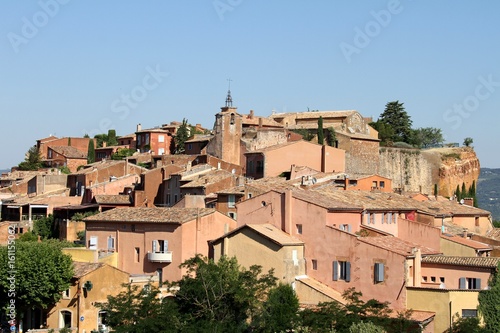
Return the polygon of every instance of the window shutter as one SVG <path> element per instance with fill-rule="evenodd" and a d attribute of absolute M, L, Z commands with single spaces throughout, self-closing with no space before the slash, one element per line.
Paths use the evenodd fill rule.
<path fill-rule="evenodd" d="M 466 289 L 466 279 L 463 277 L 459 279 L 459 289 Z"/>
<path fill-rule="evenodd" d="M 384 264 L 382 263 L 375 263 L 375 282 L 383 282 L 384 280 Z"/>
<path fill-rule="evenodd" d="M 97 236 L 91 236 L 90 238 L 89 245 L 89 249 L 97 249 L 97 244 L 98 240 Z"/>
<path fill-rule="evenodd" d="M 347 226 L 347 230 L 350 234 L 352 230 L 352 228 L 350 224 L 349 223 Z"/>
<path fill-rule="evenodd" d="M 155 253 L 157 252 L 157 242 L 158 241 L 154 240 L 152 242 L 152 252 Z"/>
<path fill-rule="evenodd" d="M 346 276 L 345 280 L 346 282 L 350 282 L 350 266 L 351 268 L 350 262 L 346 262 L 345 265 L 346 272 Z"/>
<path fill-rule="evenodd" d="M 481 280 L 480 278 L 476 278 L 475 285 L 476 289 L 481 289 Z"/>
<path fill-rule="evenodd" d="M 110 236 L 108 238 L 108 249 L 114 249 L 114 238 Z"/>
<path fill-rule="evenodd" d="M 168 250 L 168 240 L 164 240 L 164 252 L 167 252 Z"/>
<path fill-rule="evenodd" d="M 339 227 L 340 230 L 344 230 L 344 225 L 342 224 L 340 224 Z"/>
<path fill-rule="evenodd" d="M 333 277 L 333 281 L 337 281 L 338 279 L 338 261 L 333 261 L 332 270 L 333 270 L 333 274 L 332 279 Z"/>

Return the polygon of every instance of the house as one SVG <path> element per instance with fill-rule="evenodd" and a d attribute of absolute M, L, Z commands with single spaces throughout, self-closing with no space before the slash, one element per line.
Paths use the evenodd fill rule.
<path fill-rule="evenodd" d="M 450 256 L 471 257 L 477 256 L 480 257 L 489 257 L 493 249 L 490 245 L 456 235 L 448 234 L 441 234 L 441 249 L 444 255 Z"/>
<path fill-rule="evenodd" d="M 232 219 L 218 212 L 214 209 L 200 208 L 156 208 L 124 208 L 109 210 L 96 215 L 85 218 L 87 247 L 91 249 L 96 249 L 103 255 L 110 252 L 117 254 L 118 268 L 134 275 L 145 275 L 151 277 L 156 277 L 161 281 L 175 281 L 180 279 L 186 271 L 178 266 L 186 260 L 198 254 L 208 256 L 208 241 L 214 239 L 235 228 L 237 223 Z"/>
<path fill-rule="evenodd" d="M 87 152 L 83 152 L 75 147 L 69 146 L 49 146 L 47 150 L 47 158 L 42 160 L 43 163 L 49 167 L 56 168 L 65 166 L 72 172 L 76 172 L 79 167 L 87 164 Z"/>
<path fill-rule="evenodd" d="M 119 147 L 120 146 L 124 146 L 129 149 L 136 149 L 136 137 L 135 133 L 131 133 L 133 134 L 123 135 L 125 136 L 119 136 L 117 139 Z"/>
<path fill-rule="evenodd" d="M 95 149 L 95 162 L 99 162 L 103 160 L 107 160 L 112 159 L 112 155 L 118 152 L 119 150 L 124 149 L 130 149 L 128 145 L 121 145 L 107 146 L 107 142 L 102 142 L 102 147 L 96 148 Z"/>
<path fill-rule="evenodd" d="M 392 185 L 392 180 L 388 178 L 378 175 L 370 174 L 372 175 L 352 174 L 342 173 L 334 182 L 341 188 L 345 190 L 351 190 L 371 191 L 391 193 L 393 192 Z"/>
<path fill-rule="evenodd" d="M 66 327 L 70 328 L 75 332 L 89 332 L 107 328 L 107 313 L 96 306 L 107 301 L 107 296 L 114 296 L 120 293 L 123 289 L 122 285 L 129 282 L 129 274 L 114 267 L 101 263 L 73 262 L 74 272 L 70 286 L 67 290 L 63 292 L 62 298 L 54 306 L 44 310 L 37 309 L 28 311 L 23 320 L 24 329 L 38 329 L 42 327 L 52 329 L 58 329 Z"/>
<path fill-rule="evenodd" d="M 263 149 L 245 153 L 246 159 L 246 176 L 254 178 L 275 177 L 290 169 L 291 165 L 303 165 L 322 172 L 341 172 L 345 171 L 345 153 L 343 150 L 327 146 L 315 144 L 310 142 L 301 140 L 272 146 Z"/>
<path fill-rule="evenodd" d="M 435 322 L 435 332 L 447 332 L 456 314 L 460 317 L 477 317 L 478 295 L 481 290 L 487 289 L 490 276 L 497 269 L 500 258 L 488 257 L 467 257 L 445 256 L 428 256 L 421 259 L 420 285 L 407 286 L 408 301 L 407 306 L 412 309 L 432 311 L 436 313 Z"/>
<path fill-rule="evenodd" d="M 42 160 L 48 159 L 52 158 L 49 156 L 48 147 L 68 147 L 70 146 L 76 149 L 82 153 L 86 156 L 90 140 L 94 140 L 94 147 L 96 147 L 96 139 L 76 137 L 69 137 L 59 138 L 55 136 L 51 135 L 49 137 L 37 140 L 36 146 L 40 154 Z"/>
<path fill-rule="evenodd" d="M 135 133 L 136 137 L 136 148 L 140 153 L 149 152 L 154 155 L 168 155 L 172 153 L 174 144 L 172 135 L 173 135 L 170 131 L 160 128 L 142 129 L 141 125 L 139 124 Z"/>

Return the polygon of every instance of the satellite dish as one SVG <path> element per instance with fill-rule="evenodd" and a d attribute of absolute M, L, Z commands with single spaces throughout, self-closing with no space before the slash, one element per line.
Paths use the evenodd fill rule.
<path fill-rule="evenodd" d="M 460 204 L 464 204 L 464 199 L 461 199 L 460 202 Z"/>

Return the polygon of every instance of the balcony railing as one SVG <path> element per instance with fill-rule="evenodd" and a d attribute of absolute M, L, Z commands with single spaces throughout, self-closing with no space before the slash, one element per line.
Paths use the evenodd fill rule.
<path fill-rule="evenodd" d="M 148 252 L 148 259 L 150 262 L 167 263 L 171 263 L 172 261 L 172 252 L 170 251 L 165 251 L 163 252 Z"/>

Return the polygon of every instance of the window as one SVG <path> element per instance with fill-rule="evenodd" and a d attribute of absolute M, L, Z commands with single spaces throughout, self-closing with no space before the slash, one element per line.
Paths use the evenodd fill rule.
<path fill-rule="evenodd" d="M 70 299 L 70 290 L 69 288 L 67 289 L 64 291 L 63 290 L 62 297 L 64 299 Z"/>
<path fill-rule="evenodd" d="M 252 193 L 248 193 L 247 197 L 248 199 L 252 198 Z"/>
<path fill-rule="evenodd" d="M 372 188 L 377 188 L 377 181 L 372 181 Z"/>
<path fill-rule="evenodd" d="M 166 253 L 168 250 L 168 240 L 153 240 L 152 243 L 152 252 L 155 253 Z"/>
<path fill-rule="evenodd" d="M 387 223 L 390 224 L 392 223 L 392 213 L 390 212 L 386 214 L 387 218 Z"/>
<path fill-rule="evenodd" d="M 379 183 L 379 187 L 382 188 L 386 187 L 385 186 L 385 181 L 380 181 Z"/>
<path fill-rule="evenodd" d="M 436 277 L 435 276 L 431 276 L 431 282 L 434 283 L 436 282 Z"/>
<path fill-rule="evenodd" d="M 149 141 L 150 137 L 148 132 L 145 136 L 145 144 L 149 144 L 150 140 Z"/>
<path fill-rule="evenodd" d="M 247 170 L 248 172 L 253 173 L 254 171 L 254 165 L 253 161 L 248 161 Z"/>
<path fill-rule="evenodd" d="M 297 234 L 302 234 L 302 224 L 296 224 L 296 230 Z"/>
<path fill-rule="evenodd" d="M 232 126 L 235 122 L 235 114 L 233 113 L 231 113 L 230 122 L 230 123 Z"/>
<path fill-rule="evenodd" d="M 108 324 L 107 317 L 107 312 L 103 310 L 102 310 L 98 312 L 98 329 L 104 331 L 106 330 Z"/>
<path fill-rule="evenodd" d="M 72 314 L 70 311 L 64 310 L 60 312 L 59 328 L 72 327 Z"/>
<path fill-rule="evenodd" d="M 445 283 L 445 278 L 444 277 L 440 277 L 440 281 L 441 283 Z"/>
<path fill-rule="evenodd" d="M 426 283 L 428 279 L 427 280 L 427 276 L 422 276 L 422 282 Z"/>
<path fill-rule="evenodd" d="M 375 283 L 379 283 L 384 281 L 385 268 L 383 263 L 375 263 L 374 268 L 374 277 Z"/>
<path fill-rule="evenodd" d="M 312 268 L 313 270 L 317 270 L 317 261 L 318 260 L 314 259 L 312 261 Z"/>
<path fill-rule="evenodd" d="M 140 262 L 140 249 L 137 247 L 135 247 L 134 252 L 135 262 L 138 263 Z"/>
<path fill-rule="evenodd" d="M 159 143 L 163 143 L 165 142 L 165 138 L 164 135 L 159 135 L 158 137 L 158 141 Z"/>
<path fill-rule="evenodd" d="M 343 231 L 351 232 L 351 225 L 349 224 L 340 224 L 339 227 L 340 230 L 345 230 Z"/>
<path fill-rule="evenodd" d="M 352 186 L 356 186 L 357 184 L 357 180 L 349 180 L 349 185 Z"/>
<path fill-rule="evenodd" d="M 131 231 L 134 232 L 135 232 L 136 228 L 135 224 L 132 224 L 131 227 Z"/>
<path fill-rule="evenodd" d="M 89 249 L 93 250 L 97 249 L 98 239 L 98 237 L 96 236 L 91 236 L 89 242 Z"/>
<path fill-rule="evenodd" d="M 475 226 L 479 226 L 480 225 L 479 221 L 479 217 L 475 217 Z"/>
<path fill-rule="evenodd" d="M 111 236 L 109 236 L 107 242 L 108 251 L 114 251 L 115 249 L 115 239 Z"/>
<path fill-rule="evenodd" d="M 351 281 L 350 280 L 350 262 L 346 261 L 333 261 L 333 275 L 332 279 L 335 281 L 340 280 L 344 280 L 347 282 Z"/>
<path fill-rule="evenodd" d="M 368 213 L 369 221 L 368 219 L 368 224 L 375 224 L 375 214 L 373 213 Z"/>
<path fill-rule="evenodd" d="M 164 155 L 165 151 L 165 149 L 163 148 L 159 148 L 158 151 L 158 155 Z"/>
<path fill-rule="evenodd" d="M 235 196 L 234 194 L 230 194 L 229 196 L 228 194 L 228 207 L 233 208 L 235 207 Z"/>
<path fill-rule="evenodd" d="M 187 150 L 192 150 L 192 144 L 190 143 L 188 144 L 187 145 Z"/>
<path fill-rule="evenodd" d="M 256 173 L 263 173 L 263 161 L 257 161 L 256 164 Z"/>
<path fill-rule="evenodd" d="M 467 318 L 473 317 L 477 317 L 478 315 L 477 309 L 462 309 L 462 317 Z"/>
<path fill-rule="evenodd" d="M 230 217 L 235 220 L 236 220 L 236 213 L 233 212 L 229 212 L 228 215 Z"/>
<path fill-rule="evenodd" d="M 481 289 L 481 279 L 479 278 L 469 278 L 461 277 L 459 280 L 459 289 Z"/>

